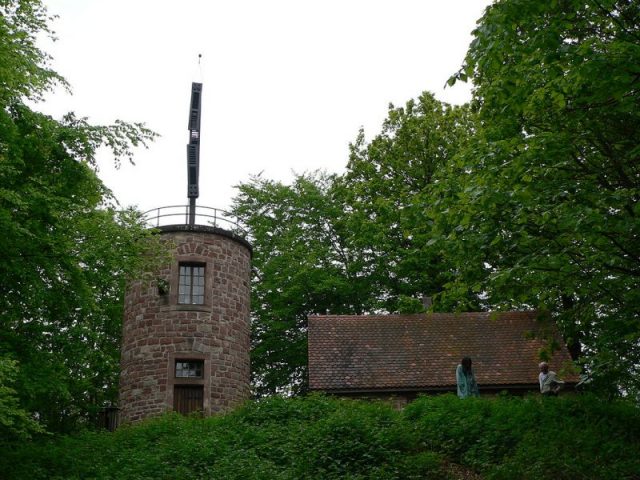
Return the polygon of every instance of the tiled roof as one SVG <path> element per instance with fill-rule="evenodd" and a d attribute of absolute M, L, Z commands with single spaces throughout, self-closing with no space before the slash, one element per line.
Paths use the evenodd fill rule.
<path fill-rule="evenodd" d="M 455 388 L 455 368 L 464 356 L 471 356 L 476 377 L 479 386 L 519 386 L 536 385 L 538 381 L 540 352 L 549 342 L 541 337 L 546 333 L 546 338 L 554 338 L 559 346 L 549 362 L 552 370 L 558 372 L 571 363 L 571 358 L 555 327 L 536 321 L 536 312 L 515 312 L 493 313 L 479 313 L 394 315 L 310 316 L 308 329 L 309 373 L 310 388 L 314 390 L 353 391 L 408 389 Z M 563 377 L 566 381 L 577 382 L 577 375 L 568 373 Z"/>

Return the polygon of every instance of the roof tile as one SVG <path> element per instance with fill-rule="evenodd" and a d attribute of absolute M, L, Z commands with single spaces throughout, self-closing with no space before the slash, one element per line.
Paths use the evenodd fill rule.
<path fill-rule="evenodd" d="M 350 390 L 455 388 L 455 369 L 463 356 L 470 356 L 473 360 L 476 377 L 479 385 L 529 385 L 537 383 L 539 354 L 552 336 L 561 347 L 553 353 L 550 364 L 556 371 L 571 363 L 571 358 L 554 325 L 538 321 L 536 312 L 516 312 L 494 313 L 483 312 L 477 313 L 396 315 L 310 316 L 308 330 L 309 352 L 309 383 L 312 390 Z M 571 382 L 577 381 L 576 374 L 568 374 L 564 379 Z"/>

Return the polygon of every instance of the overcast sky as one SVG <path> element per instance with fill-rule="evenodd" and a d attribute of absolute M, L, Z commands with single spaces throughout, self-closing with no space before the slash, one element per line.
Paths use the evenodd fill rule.
<path fill-rule="evenodd" d="M 379 132 L 390 102 L 399 105 L 429 89 L 441 100 L 461 104 L 470 98 L 469 87 L 443 88 L 448 77 L 459 69 L 475 26 L 489 0 L 313 0 L 176 1 L 158 0 L 44 0 L 51 14 L 60 15 L 52 24 L 59 41 L 41 44 L 54 58 L 53 67 L 72 84 L 73 96 L 57 90 L 40 109 L 57 117 L 70 110 L 100 125 L 119 119 L 144 123 L 162 136 L 147 150 L 137 150 L 134 166 L 126 164 L 116 171 L 108 155 L 100 155 L 100 175 L 123 206 L 136 205 L 144 211 L 158 206 L 186 204 L 186 162 L 187 126 L 191 81 L 203 81 L 201 137 L 200 204 L 227 209 L 234 194 L 233 186 L 262 171 L 264 177 L 289 182 L 293 174 L 319 169 L 342 173 L 348 160 L 348 146 L 363 126 L 369 139 Z M 198 53 L 203 57 L 198 68 Z"/>

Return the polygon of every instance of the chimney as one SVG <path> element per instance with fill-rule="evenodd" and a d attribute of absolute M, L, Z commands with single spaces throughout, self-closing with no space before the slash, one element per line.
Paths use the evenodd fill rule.
<path fill-rule="evenodd" d="M 431 308 L 432 304 L 432 296 L 422 295 L 421 300 L 422 300 L 422 304 L 425 310 L 427 310 Z"/>

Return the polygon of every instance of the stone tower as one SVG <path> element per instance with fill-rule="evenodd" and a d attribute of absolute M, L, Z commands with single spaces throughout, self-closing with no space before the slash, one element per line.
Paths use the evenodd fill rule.
<path fill-rule="evenodd" d="M 170 251 L 171 260 L 163 269 L 152 273 L 151 278 L 130 282 L 125 295 L 120 384 L 120 422 L 132 422 L 173 410 L 182 413 L 201 412 L 206 415 L 228 410 L 249 398 L 249 376 L 250 327 L 249 323 L 251 246 L 244 238 L 239 227 L 222 211 L 206 207 L 196 207 L 195 200 L 198 196 L 200 84 L 193 84 L 189 125 L 190 139 L 187 152 L 189 175 L 189 205 L 182 207 L 165 207 L 154 210 L 148 221 L 159 230 L 160 238 Z"/>

